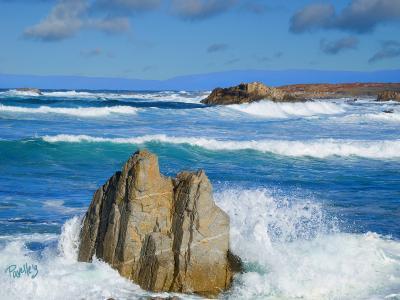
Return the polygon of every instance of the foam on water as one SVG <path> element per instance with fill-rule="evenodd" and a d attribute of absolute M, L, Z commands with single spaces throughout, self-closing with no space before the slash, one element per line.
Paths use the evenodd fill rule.
<path fill-rule="evenodd" d="M 345 112 L 345 104 L 340 104 L 329 102 L 319 101 L 299 103 L 280 103 L 269 101 L 261 101 L 248 104 L 233 105 L 229 105 L 228 107 L 235 110 L 259 117 L 268 118 L 283 118 L 298 117 L 300 116 L 305 117 L 319 115 L 329 115 L 341 113 Z"/>
<path fill-rule="evenodd" d="M 353 114 L 346 116 L 343 118 L 345 121 L 349 121 L 358 122 L 363 121 L 388 122 L 400 122 L 400 112 L 398 111 L 394 111 L 391 113 L 379 112 L 375 113 L 359 114 Z"/>
<path fill-rule="evenodd" d="M 322 205 L 300 197 L 289 198 L 275 196 L 266 189 L 255 190 L 227 189 L 215 194 L 216 203 L 230 215 L 231 225 L 231 247 L 235 253 L 241 256 L 245 263 L 245 273 L 237 276 L 232 289 L 220 297 L 234 299 L 375 299 L 379 299 L 397 294 L 400 283 L 400 243 L 373 233 L 359 234 L 340 233 L 337 220 L 326 214 Z M 24 277 L 17 279 L 10 278 L 8 274 L 1 272 L 0 277 L 1 296 L 5 299 L 105 299 L 111 297 L 118 299 L 139 299 L 146 296 L 153 295 L 122 277 L 108 265 L 96 259 L 91 263 L 76 262 L 81 218 L 75 217 L 65 222 L 60 236 L 38 234 L 21 236 L 0 237 L 0 265 L 5 268 L 11 264 L 36 264 L 40 272 L 35 279 Z M 26 246 L 31 241 L 40 241 L 46 245 L 45 249 L 40 253 L 29 250 Z M 197 297 L 186 295 L 178 295 L 184 299 L 194 299 Z M 164 293 L 159 295 L 168 296 Z"/>
<path fill-rule="evenodd" d="M 176 144 L 187 144 L 204 148 L 210 150 L 214 150 L 218 151 L 225 150 L 254 150 L 262 152 L 267 152 L 285 156 L 325 158 L 333 156 L 341 156 L 345 157 L 352 156 L 375 159 L 379 159 L 400 158 L 400 140 L 391 140 L 375 141 L 324 139 L 299 141 L 279 140 L 238 141 L 188 137 L 178 137 L 163 135 L 147 135 L 129 138 L 112 138 L 96 137 L 85 135 L 73 135 L 62 134 L 58 135 L 41 137 L 44 141 L 53 143 L 56 142 L 69 142 L 73 143 L 86 142 L 106 142 L 120 144 L 143 144 L 149 142 L 156 142 Z"/>
<path fill-rule="evenodd" d="M 373 233 L 359 234 L 341 233 L 337 224 L 337 220 L 326 215 L 321 205 L 309 200 L 280 198 L 273 197 L 267 190 L 226 190 L 216 195 L 216 202 L 230 215 L 231 225 L 231 246 L 234 252 L 244 259 L 247 273 L 237 277 L 232 291 L 225 297 L 236 299 L 342 299 L 379 299 L 399 292 L 400 284 L 400 243 Z"/>
<path fill-rule="evenodd" d="M 197 103 L 208 96 L 211 92 L 196 92 L 196 93 L 184 91 L 175 92 L 173 91 L 166 91 L 146 93 L 142 92 L 113 92 L 81 91 L 70 90 L 66 91 L 42 91 L 41 94 L 29 91 L 20 91 L 12 89 L 7 91 L 0 92 L 0 97 L 31 97 L 54 98 L 64 98 L 93 100 L 120 99 L 137 99 L 153 101 L 167 101 L 191 103 Z"/>
<path fill-rule="evenodd" d="M 24 113 L 29 114 L 59 114 L 76 116 L 83 117 L 96 117 L 107 116 L 111 114 L 136 114 L 138 111 L 138 109 L 133 107 L 127 106 L 98 107 L 81 107 L 73 108 L 57 107 L 41 106 L 37 108 L 24 107 L 16 106 L 8 106 L 0 104 L 0 112 Z"/>
<path fill-rule="evenodd" d="M 22 90 L 18 90 L 12 89 L 11 90 L 0 92 L 0 96 L 3 97 L 35 97 L 40 96 L 40 94 L 32 91 L 26 90 L 27 91 Z"/>
<path fill-rule="evenodd" d="M 43 207 L 45 210 L 52 211 L 59 213 L 68 215 L 69 214 L 81 212 L 83 212 L 83 209 L 81 208 L 76 208 L 68 207 L 64 205 L 64 201 L 60 200 L 47 200 L 43 202 Z"/>
<path fill-rule="evenodd" d="M 26 248 L 26 244 L 33 240 L 32 236 L 24 236 L 17 240 L 13 238 L 0 248 L 0 266 L 5 269 L 10 264 L 22 265 L 25 263 L 38 265 L 39 274 L 33 279 L 26 276 L 16 279 L 10 278 L 9 274 L 0 271 L 0 279 L 1 299 L 36 299 L 43 300 L 82 299 L 107 299 L 111 297 L 118 299 L 137 299 L 154 294 L 150 294 L 121 276 L 107 264 L 96 259 L 91 263 L 83 263 L 77 262 L 77 251 L 79 243 L 80 218 L 76 217 L 66 222 L 58 239 L 46 240 L 46 247 L 40 255 Z"/>

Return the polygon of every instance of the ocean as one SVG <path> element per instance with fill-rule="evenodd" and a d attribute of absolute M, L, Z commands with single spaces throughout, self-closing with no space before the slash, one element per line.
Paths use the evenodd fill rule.
<path fill-rule="evenodd" d="M 343 99 L 296 103 L 278 103 L 263 101 L 257 103 L 219 107 L 209 107 L 199 103 L 209 92 L 170 91 L 148 92 L 96 91 L 44 91 L 43 95 L 13 90 L 0 90 L 0 267 L 0 299 L 139 299 L 151 295 L 169 296 L 167 293 L 152 294 L 123 278 L 106 264 L 97 260 L 90 264 L 77 262 L 80 222 L 96 190 L 139 148 L 146 148 L 158 155 L 161 172 L 171 177 L 181 170 L 204 169 L 213 184 L 215 202 L 231 216 L 231 249 L 245 262 L 245 272 L 237 276 L 230 290 L 219 296 L 224 299 L 400 299 L 400 105 L 394 102 L 378 103 L 370 99 Z M 15 279 L 8 270 L 10 266 L 25 266 L 36 266 L 35 274 L 23 274 Z M 184 299 L 197 299 L 194 295 L 178 295 Z"/>

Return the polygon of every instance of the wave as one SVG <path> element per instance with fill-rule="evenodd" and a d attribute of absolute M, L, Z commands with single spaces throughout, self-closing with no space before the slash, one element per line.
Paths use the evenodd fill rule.
<path fill-rule="evenodd" d="M 0 104 L 0 112 L 12 112 L 16 113 L 39 114 L 60 114 L 77 116 L 82 117 L 95 117 L 106 116 L 112 114 L 137 114 L 138 109 L 133 107 L 127 106 L 98 107 L 81 107 L 73 108 L 57 107 L 41 106 L 36 108 L 13 106 L 8 106 Z"/>
<path fill-rule="evenodd" d="M 319 115 L 328 115 L 337 114 L 345 112 L 344 104 L 340 105 L 335 103 L 329 102 L 317 101 L 313 101 L 298 103 L 280 103 L 269 101 L 261 101 L 248 104 L 232 105 L 227 106 L 232 109 L 252 115 L 260 117 L 269 118 L 283 118 L 296 117 L 300 116 L 305 117 Z"/>
<path fill-rule="evenodd" d="M 64 98 L 85 99 L 100 99 L 104 100 L 111 99 L 122 99 L 127 100 L 132 99 L 132 100 L 136 99 L 145 100 L 182 102 L 189 103 L 197 103 L 208 95 L 208 93 L 191 93 L 183 91 L 177 92 L 171 92 L 167 91 L 159 92 L 148 92 L 150 93 L 136 92 L 117 93 L 109 92 L 88 92 L 66 91 L 56 91 L 52 92 L 43 92 L 43 95 L 47 97 L 60 97 Z"/>
<path fill-rule="evenodd" d="M 142 144 L 150 142 L 156 142 L 174 144 L 187 144 L 204 148 L 208 150 L 214 150 L 219 151 L 224 150 L 228 151 L 243 150 L 254 150 L 266 153 L 271 153 L 284 156 L 297 157 L 304 157 L 325 158 L 333 156 L 340 156 L 345 157 L 354 156 L 373 159 L 385 159 L 400 158 L 400 140 L 367 141 L 355 140 L 346 140 L 324 139 L 300 141 L 278 140 L 266 140 L 238 141 L 188 137 L 178 137 L 163 135 L 149 135 L 127 138 L 118 138 L 96 137 L 85 135 L 73 135 L 61 134 L 53 136 L 43 136 L 42 139 L 47 142 L 69 142 L 73 143 L 86 142 L 106 142 L 120 144 Z"/>
<path fill-rule="evenodd" d="M 25 90 L 27 91 L 21 90 L 11 89 L 11 90 L 0 92 L 0 96 L 7 97 L 35 97 L 42 96 L 38 93 L 33 91 Z"/>
<path fill-rule="evenodd" d="M 327 214 L 322 205 L 312 200 L 306 199 L 301 195 L 296 199 L 274 196 L 266 189 L 254 190 L 230 189 L 215 194 L 216 203 L 229 214 L 231 222 L 231 245 L 233 252 L 245 260 L 246 272 L 237 279 L 228 297 L 234 299 L 381 299 L 398 291 L 400 284 L 400 242 L 386 238 L 374 233 L 356 234 L 344 233 L 338 228 L 336 219 Z"/>
<path fill-rule="evenodd" d="M 149 92 L 123 92 L 119 93 L 115 92 L 97 91 L 77 91 L 73 90 L 63 91 L 43 91 L 39 94 L 31 91 L 21 91 L 13 89 L 6 91 L 0 92 L 0 97 L 30 97 L 53 98 L 79 99 L 92 100 L 109 100 L 107 99 L 117 100 L 121 99 L 128 100 L 135 100 L 162 101 L 192 103 L 198 103 L 210 94 L 210 92 L 193 92 L 181 91 L 177 92 L 171 91 Z"/>
<path fill-rule="evenodd" d="M 380 112 L 378 113 L 370 113 L 364 114 L 350 115 L 345 117 L 345 120 L 356 121 L 366 121 L 387 122 L 400 122 L 400 112 L 395 111 L 391 113 Z"/>
<path fill-rule="evenodd" d="M 62 228 L 61 235 L 50 238 L 45 234 L 24 235 L 15 240 L 14 236 L 4 238 L 1 242 L 6 244 L 0 248 L 0 264 L 4 268 L 0 275 L 1 299 L 36 299 L 40 300 L 53 299 L 85 299 L 92 300 L 113 298 L 118 299 L 145 299 L 160 296 L 166 297 L 168 293 L 151 293 L 143 290 L 137 285 L 122 277 L 107 264 L 94 258 L 92 263 L 82 263 L 77 261 L 77 254 L 79 243 L 79 236 L 81 221 L 81 217 L 74 217 L 66 222 Z M 34 280 L 24 275 L 17 279 L 10 278 L 4 269 L 11 264 L 22 264 L 37 265 L 38 273 Z M 32 242 L 44 244 L 45 248 L 40 254 L 30 251 L 27 246 Z M 188 296 L 187 299 L 198 299 L 200 298 Z"/>
<path fill-rule="evenodd" d="M 400 242 L 386 238 L 374 233 L 354 234 L 341 232 L 334 217 L 329 216 L 322 205 L 301 195 L 288 198 L 276 196 L 266 189 L 246 190 L 238 188 L 221 190 L 215 194 L 216 204 L 230 215 L 230 226 L 231 250 L 242 258 L 245 264 L 245 272 L 236 277 L 231 290 L 221 296 L 222 299 L 339 299 L 343 300 L 382 299 L 396 293 L 400 284 Z M 64 223 L 60 235 L 40 234 L 0 237 L 0 264 L 5 267 L 14 263 L 25 263 L 37 265 L 39 272 L 34 280 L 24 277 L 17 280 L 11 278 L 4 272 L 0 272 L 0 288 L 5 299 L 65 299 L 69 298 L 100 299 L 140 299 L 158 296 L 168 297 L 175 294 L 161 293 L 151 293 L 143 290 L 137 285 L 122 277 L 107 264 L 94 258 L 92 264 L 77 262 L 81 217 L 75 217 Z M 44 244 L 44 249 L 39 253 L 29 250 L 27 245 L 33 242 Z M 183 299 L 199 299 L 195 295 L 175 295 Z"/>

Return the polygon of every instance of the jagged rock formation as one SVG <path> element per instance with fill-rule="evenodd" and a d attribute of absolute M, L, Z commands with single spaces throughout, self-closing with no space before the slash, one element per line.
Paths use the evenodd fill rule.
<path fill-rule="evenodd" d="M 38 95 L 42 95 L 42 93 L 39 89 L 33 88 L 18 88 L 15 90 L 23 92 L 28 92 L 33 93 Z"/>
<path fill-rule="evenodd" d="M 379 93 L 377 97 L 377 101 L 388 101 L 392 100 L 396 101 L 400 101 L 400 91 L 385 91 L 380 93 Z"/>
<path fill-rule="evenodd" d="M 234 273 L 241 270 L 240 260 L 229 252 L 229 216 L 213 203 L 212 186 L 205 173 L 201 171 L 194 173 L 180 172 L 174 180 L 160 174 L 156 156 L 144 150 L 137 152 L 126 162 L 121 171 L 112 176 L 103 186 L 96 191 L 83 223 L 78 260 L 87 262 L 91 261 L 93 255 L 107 262 L 122 275 L 137 283 L 144 289 L 155 291 L 169 291 L 200 294 L 213 297 L 229 287 Z"/>
<path fill-rule="evenodd" d="M 281 90 L 275 88 L 269 87 L 261 83 L 257 82 L 251 83 L 243 83 L 233 87 L 227 88 L 215 88 L 212 92 L 207 98 L 200 101 L 205 104 L 212 105 L 222 105 L 237 104 L 248 103 L 265 99 L 276 101 L 289 102 L 296 101 L 300 101 L 304 99 L 297 99 L 290 94 Z"/>

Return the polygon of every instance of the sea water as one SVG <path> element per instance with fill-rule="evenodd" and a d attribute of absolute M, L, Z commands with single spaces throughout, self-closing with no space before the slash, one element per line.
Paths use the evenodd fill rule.
<path fill-rule="evenodd" d="M 231 289 L 219 297 L 225 299 L 400 299 L 400 106 L 394 102 L 380 103 L 365 98 L 355 102 L 348 99 L 330 100 L 301 103 L 275 103 L 267 100 L 256 103 L 221 107 L 209 107 L 199 103 L 208 92 L 167 91 L 153 92 L 92 91 L 44 91 L 43 95 L 4 89 L 0 94 L 0 265 L 0 299 L 138 299 L 152 294 L 123 278 L 105 263 L 95 259 L 93 263 L 77 263 L 80 223 L 94 192 L 139 148 L 146 148 L 158 155 L 161 171 L 170 177 L 182 170 L 204 169 L 213 184 L 215 202 L 231 216 L 231 249 L 244 260 L 245 272 L 236 277 Z M 6 268 L 13 265 L 37 267 L 38 273 L 34 278 L 25 273 L 16 278 Z M 178 295 L 191 300 L 197 296 Z"/>

